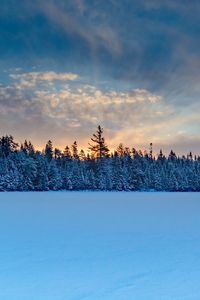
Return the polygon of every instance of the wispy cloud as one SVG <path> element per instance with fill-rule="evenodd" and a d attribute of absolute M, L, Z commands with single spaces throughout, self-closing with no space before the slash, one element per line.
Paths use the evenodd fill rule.
<path fill-rule="evenodd" d="M 116 55 L 120 55 L 122 52 L 122 46 L 120 42 L 120 39 L 116 31 L 106 22 L 96 23 L 94 19 L 94 14 L 91 15 L 91 10 L 88 10 L 88 6 L 81 1 L 75 1 L 71 3 L 72 5 L 67 6 L 65 2 L 56 2 L 51 0 L 47 2 L 41 2 L 39 5 L 40 8 L 49 20 L 59 26 L 62 31 L 68 34 L 76 35 L 90 45 L 89 46 L 93 52 L 94 52 L 100 48 L 104 48 L 111 52 L 112 54 Z M 87 10 L 87 16 L 85 16 L 81 13 L 85 10 Z M 76 12 L 78 7 L 78 13 Z"/>

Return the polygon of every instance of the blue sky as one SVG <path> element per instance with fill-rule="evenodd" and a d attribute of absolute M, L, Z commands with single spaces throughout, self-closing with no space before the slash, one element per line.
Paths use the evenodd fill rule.
<path fill-rule="evenodd" d="M 58 1 L 2 0 L 0 14 L 0 122 L 1 134 L 12 133 L 20 142 L 29 137 L 40 149 L 50 137 L 61 148 L 77 139 L 81 147 L 86 148 L 89 138 L 98 124 L 103 124 L 109 147 L 114 148 L 121 142 L 129 146 L 147 148 L 150 142 L 154 143 L 156 149 L 162 148 L 167 151 L 172 148 L 181 153 L 188 151 L 200 152 L 200 121 L 199 117 L 200 105 L 199 99 L 200 93 L 200 51 L 200 25 L 199 21 L 200 7 L 199 1 L 117 0 L 78 0 Z"/>

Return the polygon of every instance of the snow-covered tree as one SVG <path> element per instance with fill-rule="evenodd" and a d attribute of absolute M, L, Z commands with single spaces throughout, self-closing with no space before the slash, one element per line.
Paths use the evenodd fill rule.
<path fill-rule="evenodd" d="M 31 142 L 26 140 L 19 148 L 13 137 L 8 135 L 0 138 L 0 191 L 31 190 L 57 190 L 61 189 L 72 190 L 92 189 L 109 190 L 136 190 L 179 191 L 200 191 L 200 157 L 190 153 L 179 158 L 172 149 L 168 156 L 164 156 L 162 149 L 157 157 L 153 157 L 152 147 L 151 143 L 149 151 L 143 152 L 134 148 L 128 148 L 120 144 L 114 152 L 110 154 L 103 137 L 103 130 L 99 125 L 96 134 L 94 134 L 92 139 L 93 145 L 90 145 L 91 155 L 86 155 L 82 149 L 78 154 L 77 143 L 75 141 L 70 149 L 67 145 L 63 152 L 58 149 L 53 149 L 52 142 L 49 140 L 43 152 L 35 151 L 34 147 Z"/>

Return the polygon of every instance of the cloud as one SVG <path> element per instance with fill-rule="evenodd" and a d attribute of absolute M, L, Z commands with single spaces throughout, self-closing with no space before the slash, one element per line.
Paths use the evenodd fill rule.
<path fill-rule="evenodd" d="M 51 85 L 54 81 L 72 81 L 78 78 L 78 76 L 77 74 L 69 73 L 57 73 L 53 71 L 47 71 L 45 72 L 36 72 L 18 73 L 10 74 L 10 77 L 17 82 L 17 87 L 20 88 L 28 88 L 35 87 L 37 84 L 45 82 Z"/>
<path fill-rule="evenodd" d="M 188 86 L 193 87 L 199 80 L 199 50 L 200 45 L 199 30 L 199 21 L 200 3 L 196 1 L 188 1 L 130 0 L 121 1 L 111 0 L 95 0 L 87 1 L 81 0 L 57 1 L 53 0 L 45 1 L 20 1 L 13 0 L 2 5 L 2 26 L 0 26 L 0 50 L 2 65 L 6 59 L 11 65 L 19 63 L 19 57 L 24 64 L 42 64 L 44 70 L 53 64 L 57 70 L 66 68 L 80 72 L 90 72 L 91 79 L 100 80 L 106 76 L 111 80 L 119 80 L 121 85 L 131 83 L 136 87 L 141 86 L 158 94 L 171 94 L 177 93 L 181 95 L 187 92 Z M 12 20 L 11 27 L 9 20 Z"/>
<path fill-rule="evenodd" d="M 119 38 L 116 31 L 111 27 L 108 23 L 104 22 L 97 23 L 94 18 L 94 12 L 96 12 L 96 18 L 98 13 L 94 8 L 93 12 L 83 1 L 78 1 L 70 2 L 67 4 L 63 1 L 58 2 L 52 1 L 44 2 L 40 2 L 39 6 L 44 15 L 52 22 L 62 29 L 62 31 L 68 34 L 77 36 L 85 41 L 94 52 L 102 48 L 106 49 L 114 55 L 120 55 L 122 52 L 122 46 Z M 87 14 L 83 16 L 83 11 L 87 10 Z"/>
<path fill-rule="evenodd" d="M 185 137 L 189 136 L 193 137 L 197 135 L 200 124 L 198 112 L 200 108 L 199 104 L 196 104 L 195 109 L 188 109 L 180 108 L 178 112 L 176 107 L 161 96 L 143 88 L 139 88 L 120 91 L 119 89 L 107 89 L 96 87 L 95 85 L 87 84 L 84 79 L 74 74 L 68 73 L 62 74 L 49 71 L 48 72 L 12 73 L 12 82 L 8 85 L 0 85 L 0 115 L 3 132 L 15 134 L 14 135 L 33 139 L 39 146 L 50 138 L 54 140 L 57 145 L 63 148 L 65 144 L 70 143 L 76 138 L 82 146 L 86 147 L 90 136 L 93 132 L 98 124 L 103 125 L 111 149 L 116 147 L 121 141 L 131 147 L 136 147 L 145 148 L 151 141 L 158 147 L 162 147 L 168 150 L 167 144 L 171 144 L 177 149 L 181 149 L 181 136 Z M 190 139 L 191 143 L 194 143 L 196 149 L 197 141 Z M 186 145 L 190 145 L 187 141 Z"/>
<path fill-rule="evenodd" d="M 91 128 L 95 128 L 99 123 L 103 124 L 109 131 L 116 131 L 129 127 L 141 125 L 141 121 L 147 113 L 150 121 L 158 117 L 158 111 L 162 114 L 161 109 L 162 97 L 144 89 L 135 89 L 127 91 L 104 90 L 80 81 L 65 80 L 68 79 L 75 79 L 78 75 L 61 74 L 57 74 L 53 72 L 46 72 L 42 73 L 36 72 L 30 73 L 14 74 L 10 75 L 13 81 L 9 86 L 0 86 L 0 112 L 1 116 L 7 117 L 17 123 L 16 113 L 20 113 L 21 125 L 29 131 L 32 123 L 37 122 L 37 132 L 39 133 L 41 129 L 49 124 L 55 135 L 66 134 L 73 135 L 72 129 L 80 132 L 80 136 L 86 136 Z M 51 82 L 51 85 L 41 85 L 41 81 Z M 55 81 L 61 79 L 59 86 Z M 46 131 L 47 136 L 50 131 Z M 27 125 L 27 117 L 29 120 Z"/>

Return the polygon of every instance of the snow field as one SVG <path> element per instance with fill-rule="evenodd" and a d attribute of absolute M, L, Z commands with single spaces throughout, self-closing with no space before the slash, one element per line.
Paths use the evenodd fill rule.
<path fill-rule="evenodd" d="M 200 193 L 151 193 L 119 192 L 31 192 L 0 193 L 0 299 L 5 300 L 167 300 L 200 300 L 199 280 L 200 274 Z"/>

